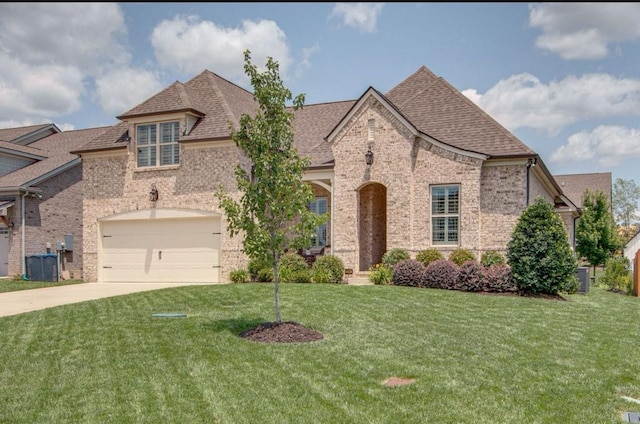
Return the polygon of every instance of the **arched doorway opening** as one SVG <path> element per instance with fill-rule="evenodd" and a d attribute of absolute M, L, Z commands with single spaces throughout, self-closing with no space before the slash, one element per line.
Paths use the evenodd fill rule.
<path fill-rule="evenodd" d="M 386 251 L 387 225 L 387 190 L 385 186 L 379 183 L 371 183 L 362 187 L 359 191 L 359 271 L 367 271 L 372 266 L 381 262 L 383 256 Z"/>

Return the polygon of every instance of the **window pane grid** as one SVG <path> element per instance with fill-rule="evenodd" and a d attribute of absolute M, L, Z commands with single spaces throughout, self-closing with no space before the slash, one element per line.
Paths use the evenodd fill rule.
<path fill-rule="evenodd" d="M 179 164 L 179 146 L 178 142 L 179 136 L 179 122 L 164 122 L 166 123 L 139 125 L 136 130 L 137 153 L 138 151 L 137 164 L 138 167 L 152 167 Z"/>
<path fill-rule="evenodd" d="M 431 188 L 432 222 L 432 244 L 457 244 L 459 240 L 459 186 L 439 186 Z"/>

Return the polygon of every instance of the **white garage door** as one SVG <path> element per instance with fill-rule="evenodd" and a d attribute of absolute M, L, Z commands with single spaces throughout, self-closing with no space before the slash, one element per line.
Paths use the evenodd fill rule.
<path fill-rule="evenodd" d="M 101 282 L 219 282 L 220 219 L 215 217 L 199 218 L 145 219 L 105 221 L 101 222 L 100 251 Z"/>

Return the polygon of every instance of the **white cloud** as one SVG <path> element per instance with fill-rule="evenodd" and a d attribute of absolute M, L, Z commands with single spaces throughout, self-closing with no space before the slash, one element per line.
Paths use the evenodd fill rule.
<path fill-rule="evenodd" d="M 599 163 L 604 166 L 614 166 L 626 160 L 637 160 L 640 156 L 640 129 L 636 129 L 617 126 L 608 126 L 600 125 L 591 132 L 585 131 L 574 134 L 569 137 L 567 143 L 554 151 L 549 159 L 554 162 L 587 160 L 597 158 Z"/>
<path fill-rule="evenodd" d="M 79 67 L 91 73 L 96 72 L 96 67 L 105 64 L 117 64 L 128 63 L 130 59 L 129 53 L 119 39 L 127 33 L 122 13 L 117 3 L 17 3 L 0 3 L 0 50 L 12 57 L 19 56 L 21 61 L 29 65 L 37 65 L 53 63 Z"/>
<path fill-rule="evenodd" d="M 121 38 L 127 34 L 121 9 L 116 3 L 25 3 L 0 3 L 0 51 L 0 122 L 28 122 L 37 123 L 50 122 L 52 118 L 75 112 L 80 108 L 83 96 L 88 94 L 89 80 L 107 69 L 122 66 L 130 61 L 131 57 Z"/>
<path fill-rule="evenodd" d="M 472 89 L 462 92 L 508 129 L 512 131 L 522 127 L 528 127 L 540 130 L 551 135 L 557 134 L 563 128 L 571 124 L 592 119 L 599 119 L 616 116 L 640 116 L 640 80 L 627 78 L 616 78 L 607 74 L 590 74 L 579 77 L 571 76 L 559 81 L 555 81 L 545 84 L 531 74 L 522 73 L 500 81 L 483 95 Z"/>
<path fill-rule="evenodd" d="M 247 49 L 251 51 L 251 61 L 259 68 L 265 65 L 268 55 L 278 62 L 281 75 L 285 79 L 292 62 L 285 34 L 274 21 L 266 20 L 255 21 L 245 20 L 239 28 L 226 28 L 209 21 L 202 21 L 197 16 L 181 17 L 177 16 L 171 20 L 164 20 L 155 27 L 151 36 L 151 41 L 159 66 L 176 69 L 191 74 L 198 74 L 207 69 L 231 80 L 245 80 L 243 52 Z"/>
<path fill-rule="evenodd" d="M 377 23 L 377 19 L 383 7 L 384 3 L 336 3 L 331 13 L 331 16 L 336 16 L 341 19 L 345 25 L 361 30 L 363 32 L 371 33 L 376 31 Z"/>
<path fill-rule="evenodd" d="M 74 112 L 81 107 L 81 98 L 84 92 L 83 77 L 79 70 L 73 66 L 51 65 L 27 65 L 19 61 L 10 59 L 5 56 L 0 55 L 0 72 L 2 76 L 0 83 L 0 121 L 13 121 L 38 120 L 38 124 L 51 116 L 58 116 Z"/>
<path fill-rule="evenodd" d="M 560 55 L 563 59 L 600 59 L 606 57 L 611 43 L 640 39 L 640 26 L 638 22 L 640 18 L 640 3 L 632 2 L 626 3 L 543 3 L 530 6 L 529 24 L 533 27 L 542 29 L 542 34 L 536 39 L 536 46 Z"/>
<path fill-rule="evenodd" d="M 165 88 L 154 73 L 144 70 L 127 68 L 114 70 L 96 79 L 96 95 L 104 111 L 114 116 L 116 116 L 123 113 Z"/>

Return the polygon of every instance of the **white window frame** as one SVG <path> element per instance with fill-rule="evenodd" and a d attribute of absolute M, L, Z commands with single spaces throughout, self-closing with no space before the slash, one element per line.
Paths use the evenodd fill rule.
<path fill-rule="evenodd" d="M 459 245 L 460 241 L 461 191 L 459 184 L 450 184 L 446 185 L 434 185 L 430 188 L 431 228 L 431 241 L 432 245 Z M 443 207 L 436 209 L 436 192 L 444 191 Z M 453 196 L 454 192 L 457 198 L 454 203 L 450 196 Z M 455 239 L 451 236 L 455 233 Z"/>
<path fill-rule="evenodd" d="M 180 122 L 174 120 L 161 122 L 141 124 L 136 125 L 136 162 L 137 168 L 148 168 L 174 166 L 179 165 L 180 161 L 180 150 L 178 141 L 180 134 Z"/>

